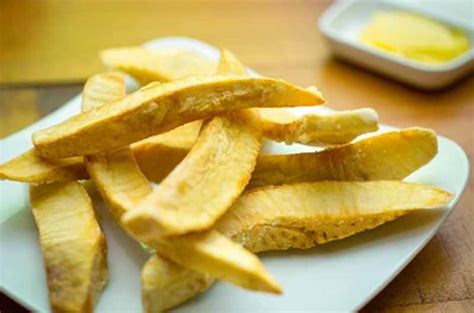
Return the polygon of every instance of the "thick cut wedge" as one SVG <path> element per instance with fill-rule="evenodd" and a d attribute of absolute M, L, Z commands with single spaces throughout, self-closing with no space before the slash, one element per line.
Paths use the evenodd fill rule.
<path fill-rule="evenodd" d="M 242 109 L 252 107 L 270 107 L 318 105 L 324 101 L 319 93 L 313 89 L 304 89 L 287 83 L 281 80 L 236 76 L 214 77 L 188 79 L 164 84 L 147 86 L 117 102 L 108 104 L 95 110 L 82 113 L 69 119 L 62 123 L 37 132 L 33 136 L 33 140 L 37 153 L 43 157 L 60 158 L 83 155 L 88 155 L 113 150 L 156 134 L 162 133 L 189 122 L 234 109 Z"/>
<path fill-rule="evenodd" d="M 163 237 L 156 236 L 151 239 L 142 235 L 146 223 L 133 229 L 131 233 L 136 239 L 156 248 L 157 252 L 166 257 L 187 268 L 203 273 L 208 273 L 214 277 L 223 279 L 236 284 L 245 288 L 274 292 L 280 292 L 280 286 L 272 279 L 256 256 L 217 232 L 212 232 L 175 239 L 171 242 Z M 110 207 L 121 226 L 125 226 L 121 221 L 122 214 L 134 210 L 145 196 L 151 193 L 152 189 L 149 183 L 141 172 L 136 163 L 130 148 L 126 147 L 113 152 L 99 155 L 86 156 L 86 166 L 97 187 Z M 221 251 L 225 253 L 217 253 L 213 250 Z M 87 87 L 83 93 L 88 92 Z M 83 104 L 83 108 L 88 106 Z"/>
<path fill-rule="evenodd" d="M 26 152 L 7 162 L 0 165 L 0 179 L 5 179 L 22 182 L 26 182 L 36 184 L 41 184 L 65 181 L 69 181 L 88 178 L 88 174 L 84 166 L 82 157 L 77 157 L 62 159 L 46 159 L 38 156 L 32 148 Z"/>
<path fill-rule="evenodd" d="M 69 182 L 35 186 L 30 187 L 30 196 L 32 211 L 38 228 L 41 248 L 46 269 L 50 303 L 53 312 L 91 312 L 107 280 L 106 242 L 96 219 L 92 203 L 85 189 L 78 182 Z"/>
<path fill-rule="evenodd" d="M 317 152 L 285 155 L 260 155 L 251 180 L 247 188 L 249 189 L 269 185 L 276 185 L 292 183 L 328 180 L 362 181 L 367 180 L 401 180 L 430 161 L 437 153 L 437 140 L 436 135 L 432 130 L 419 128 L 409 128 L 404 130 L 386 133 L 349 144 Z"/>
<path fill-rule="evenodd" d="M 153 255 L 146 263 L 143 268 L 141 273 L 142 299 L 144 312 L 151 313 L 161 312 L 181 304 L 187 300 L 208 289 L 215 280 L 210 275 L 197 272 L 184 268 L 171 261 L 164 259 L 157 255 Z"/>
<path fill-rule="evenodd" d="M 279 250 L 291 248 L 309 248 L 321 243 L 344 238 L 359 232 L 376 227 L 410 212 L 422 209 L 430 209 L 443 207 L 449 202 L 452 195 L 436 187 L 397 181 L 349 182 L 338 182 L 324 181 L 320 182 L 265 187 L 244 193 L 239 199 L 217 224 L 215 228 L 230 238 L 242 244 L 248 249 L 255 252 L 270 250 Z"/>
<path fill-rule="evenodd" d="M 135 234 L 137 239 L 154 248 L 161 254 L 186 268 L 203 273 L 207 273 L 213 277 L 229 282 L 247 289 L 275 293 L 281 293 L 281 288 L 277 282 L 273 279 L 265 269 L 257 256 L 218 232 L 213 230 L 199 233 L 167 238 L 152 236 L 146 230 L 146 222 L 141 229 L 131 229 L 130 231 Z"/>
<path fill-rule="evenodd" d="M 335 112 L 322 115 L 314 114 L 310 114 L 281 123 L 271 119 L 271 117 L 267 119 L 263 118 L 260 126 L 265 137 L 275 141 L 284 142 L 288 144 L 297 143 L 312 145 L 318 145 L 339 144 L 348 143 L 358 136 L 365 133 L 376 131 L 378 128 L 378 117 L 376 112 L 372 109 L 367 108 L 348 111 Z"/>
<path fill-rule="evenodd" d="M 155 81 L 167 82 L 185 78 L 191 76 L 204 76 L 211 75 L 215 72 L 216 64 L 200 54 L 189 51 L 173 49 L 161 50 L 155 50 L 143 47 L 125 47 L 121 48 L 108 49 L 101 52 L 101 60 L 106 65 L 120 70 L 126 72 L 143 84 Z"/>
<path fill-rule="evenodd" d="M 145 218 L 149 227 L 153 224 L 157 235 L 181 235 L 189 232 L 209 229 L 215 222 L 228 208 L 244 189 L 250 179 L 260 149 L 260 132 L 252 126 L 253 113 L 249 112 L 236 112 L 222 117 L 216 117 L 203 127 L 196 143 L 183 160 L 136 209 L 124 216 L 128 224 L 141 224 Z"/>

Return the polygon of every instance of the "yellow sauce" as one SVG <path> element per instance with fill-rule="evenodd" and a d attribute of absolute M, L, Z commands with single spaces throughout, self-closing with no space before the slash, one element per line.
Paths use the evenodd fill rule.
<path fill-rule="evenodd" d="M 363 29 L 360 35 L 360 40 L 369 45 L 391 53 L 397 54 L 414 61 L 431 64 L 435 64 L 446 63 L 464 53 L 469 49 L 469 42 L 465 33 L 461 30 L 452 28 L 432 19 L 414 13 L 399 11 L 381 11 L 375 13 L 368 25 Z"/>

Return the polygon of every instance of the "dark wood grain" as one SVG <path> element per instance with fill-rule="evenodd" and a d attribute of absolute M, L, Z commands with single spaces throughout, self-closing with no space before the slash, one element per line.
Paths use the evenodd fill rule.
<path fill-rule="evenodd" d="M 23 39 L 12 48 L 17 54 L 0 54 L 0 69 L 8 62 L 9 74 L 0 78 L 0 83 L 9 83 L 0 89 L 0 136 L 8 135 L 33 122 L 57 108 L 81 89 L 83 78 L 102 69 L 96 56 L 98 50 L 109 46 L 137 44 L 152 38 L 167 35 L 189 35 L 232 50 L 246 63 L 267 76 L 280 77 L 301 85 L 315 84 L 324 94 L 331 106 L 337 109 L 372 107 L 378 111 L 382 123 L 403 127 L 416 125 L 435 129 L 440 134 L 455 140 L 464 148 L 470 159 L 474 158 L 474 81 L 473 75 L 447 89 L 436 92 L 423 92 L 384 78 L 333 58 L 316 26 L 317 18 L 331 2 L 325 1 L 211 1 L 143 2 L 138 3 L 129 1 L 97 5 L 94 10 L 87 10 L 77 1 L 73 2 L 76 9 L 68 13 L 69 22 L 65 20 L 65 1 L 42 2 L 36 18 L 47 22 L 40 38 Z M 468 186 L 458 206 L 438 233 L 409 265 L 373 300 L 362 311 L 369 312 L 472 312 L 474 295 L 474 185 L 472 168 Z M 22 50 L 45 46 L 47 41 L 56 46 L 57 62 L 50 51 L 38 56 L 33 56 Z M 64 40 L 74 24 L 99 18 L 73 35 L 75 40 Z M 3 39 L 0 51 L 20 34 L 18 29 L 10 30 L 8 42 Z M 20 72 L 23 63 L 36 69 L 26 76 Z M 33 82 L 41 86 L 10 87 L 12 83 L 22 84 Z M 0 312 L 17 312 L 8 309 L 1 300 Z M 0 10 L 12 5 L 10 1 L 1 1 Z M 72 45 L 66 56 L 61 52 L 67 45 Z M 22 21 L 18 27 L 27 30 L 26 22 Z M 56 29 L 61 24 L 67 29 L 62 31 Z M 61 85 L 70 81 L 78 81 L 71 85 Z M 41 71 L 48 71 L 47 75 L 41 76 Z M 77 72 L 76 65 L 82 66 Z M 0 29 L 5 30 L 0 21 Z M 80 38 L 82 45 L 76 44 Z"/>

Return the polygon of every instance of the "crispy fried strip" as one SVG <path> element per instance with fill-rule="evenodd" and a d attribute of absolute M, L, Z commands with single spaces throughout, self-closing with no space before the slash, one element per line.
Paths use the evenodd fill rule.
<path fill-rule="evenodd" d="M 161 312 L 181 304 L 187 300 L 208 289 L 215 280 L 209 275 L 193 271 L 180 266 L 173 262 L 162 258 L 157 255 L 153 255 L 145 264 L 141 273 L 142 299 L 144 308 L 144 312 L 151 313 Z"/>
<path fill-rule="evenodd" d="M 161 237 L 155 237 L 151 239 L 135 235 L 143 230 L 131 232 L 135 238 L 153 247 L 164 256 L 187 268 L 203 273 L 208 273 L 214 277 L 229 281 L 245 288 L 273 292 L 281 292 L 280 286 L 272 279 L 256 256 L 217 232 L 209 232 L 201 234 L 192 235 L 185 238 L 176 238 L 171 241 Z M 151 192 L 151 186 L 141 172 L 136 163 L 129 146 L 113 152 L 101 155 L 86 156 L 86 165 L 93 180 L 122 227 L 125 225 L 120 220 L 121 215 L 128 211 L 134 210 L 145 196 Z M 85 88 L 84 93 L 89 92 Z"/>
<path fill-rule="evenodd" d="M 429 162 L 437 153 L 437 141 L 436 134 L 432 130 L 420 128 L 409 128 L 404 130 L 387 133 L 361 140 L 357 142 L 313 153 L 306 153 L 283 155 L 260 155 L 251 180 L 247 188 L 249 189 L 269 185 L 277 185 L 290 183 L 329 180 L 361 181 L 368 180 L 397 180 L 402 179 Z"/>
<path fill-rule="evenodd" d="M 25 182 L 35 184 L 44 184 L 48 183 L 70 181 L 88 178 L 88 174 L 83 163 L 83 157 L 75 157 L 63 159 L 47 159 L 39 157 L 35 152 L 34 149 L 31 149 L 5 163 L 0 165 L 0 179 L 6 179 L 14 181 Z"/>
<path fill-rule="evenodd" d="M 216 64 L 207 58 L 199 54 L 190 51 L 182 50 L 165 50 L 159 51 L 143 47 L 125 47 L 121 48 L 115 48 L 102 51 L 100 55 L 102 62 L 108 66 L 121 70 L 129 74 L 143 84 L 155 81 L 167 82 L 185 78 L 191 76 L 203 76 L 212 75 L 215 71 Z"/>
<path fill-rule="evenodd" d="M 281 123 L 276 122 L 269 119 L 262 119 L 261 126 L 264 136 L 275 141 L 284 142 L 288 144 L 297 143 L 312 145 L 343 144 L 351 141 L 358 136 L 365 133 L 376 131 L 379 128 L 377 123 L 378 119 L 377 113 L 371 108 L 353 110 L 336 112 L 324 115 L 312 114 L 305 115 L 292 121 Z"/>
<path fill-rule="evenodd" d="M 216 225 L 216 229 L 234 240 L 241 243 L 248 249 L 255 252 L 293 248 L 299 248 L 306 249 L 325 242 L 344 238 L 359 232 L 376 227 L 415 210 L 439 208 L 447 204 L 452 198 L 451 194 L 435 187 L 398 181 L 346 182 L 323 181 L 319 182 L 265 187 L 247 192 L 241 197 Z"/>
<path fill-rule="evenodd" d="M 225 212 L 244 189 L 250 179 L 251 173 L 254 169 L 261 142 L 261 134 L 259 129 L 254 126 L 259 118 L 258 113 L 250 110 L 243 110 L 215 117 L 204 126 L 195 144 L 187 155 L 181 162 L 137 208 L 123 217 L 131 228 L 139 226 L 146 219 L 150 232 L 156 232 L 156 236 L 167 235 L 181 235 L 191 232 L 209 229 L 215 222 Z M 220 75 L 227 74 L 229 70 L 234 70 L 231 62 L 227 62 L 225 51 L 220 58 L 227 64 L 219 64 Z M 236 66 L 237 74 L 241 72 Z"/>
<path fill-rule="evenodd" d="M 324 101 L 318 92 L 312 88 L 304 89 L 287 83 L 281 80 L 236 76 L 216 76 L 203 78 L 191 78 L 160 85 L 153 84 L 145 87 L 121 100 L 106 105 L 95 110 L 82 113 L 52 127 L 36 132 L 33 136 L 33 141 L 37 153 L 43 157 L 56 158 L 95 154 L 116 149 L 156 134 L 163 133 L 186 123 L 233 109 L 242 109 L 250 107 L 269 107 L 318 105 Z"/>
<path fill-rule="evenodd" d="M 253 116 L 251 112 L 237 112 L 224 116 L 215 117 L 208 123 L 203 128 L 196 143 L 185 158 L 179 164 L 140 205 L 140 207 L 125 215 L 124 219 L 130 228 L 139 227 L 143 220 L 147 220 L 148 230 L 158 236 L 165 235 L 180 235 L 194 231 L 200 231 L 210 228 L 221 215 L 225 212 L 244 189 L 250 179 L 260 149 L 260 132 L 254 128 L 251 120 Z M 226 188 L 222 189 L 223 184 Z"/>
<path fill-rule="evenodd" d="M 47 277 L 50 304 L 53 312 L 92 312 L 100 294 L 107 281 L 107 247 L 105 239 L 95 216 L 92 203 L 85 189 L 77 182 L 68 182 L 46 185 L 30 186 L 30 197 L 32 210 L 38 229 L 41 246 Z"/>

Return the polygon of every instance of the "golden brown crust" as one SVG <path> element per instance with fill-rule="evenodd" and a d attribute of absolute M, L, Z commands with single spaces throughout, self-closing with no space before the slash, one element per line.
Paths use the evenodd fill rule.
<path fill-rule="evenodd" d="M 142 300 L 145 313 L 155 313 L 164 311 L 179 305 L 197 295 L 207 290 L 213 284 L 214 280 L 210 275 L 190 270 L 183 267 L 169 260 L 163 258 L 155 253 L 145 264 L 141 273 Z"/>
<path fill-rule="evenodd" d="M 264 187 L 244 193 L 228 212 L 217 223 L 215 229 L 242 244 L 250 250 L 255 252 L 293 248 L 309 248 L 317 244 L 343 238 L 365 230 L 373 228 L 407 213 L 421 209 L 430 209 L 442 207 L 451 200 L 452 195 L 438 188 L 424 185 L 395 181 L 351 182 L 322 181 L 318 182 Z"/>
<path fill-rule="evenodd" d="M 46 159 L 39 156 L 35 153 L 34 149 L 31 149 L 5 163 L 0 165 L 0 179 L 5 179 L 22 182 L 26 182 L 34 184 L 41 184 L 65 181 L 69 181 L 88 178 L 88 174 L 84 166 L 82 157 L 77 157 L 62 159 Z"/>
<path fill-rule="evenodd" d="M 297 143 L 309 145 L 332 145 L 348 143 L 360 135 L 378 130 L 378 117 L 374 110 L 370 109 L 357 109 L 359 110 L 342 111 L 330 113 L 322 115 L 318 114 L 308 114 L 290 121 L 282 122 L 276 122 L 273 120 L 263 118 L 260 124 L 264 136 L 278 142 L 284 142 L 288 144 Z"/>
<path fill-rule="evenodd" d="M 353 143 L 324 150 L 320 152 L 282 155 L 260 155 L 251 180 L 247 188 L 250 189 L 268 185 L 276 185 L 301 182 L 319 181 L 323 180 L 354 181 L 377 180 L 398 180 L 404 178 L 432 160 L 437 153 L 437 140 L 436 135 L 432 130 L 419 128 L 410 128 L 399 131 L 391 132 L 372 137 Z"/>

